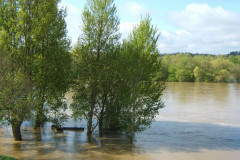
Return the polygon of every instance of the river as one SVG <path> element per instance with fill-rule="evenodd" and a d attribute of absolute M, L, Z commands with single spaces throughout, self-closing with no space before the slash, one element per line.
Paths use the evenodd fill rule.
<path fill-rule="evenodd" d="M 20 142 L 14 142 L 11 135 L 11 131 L 9 127 L 3 127 L 0 131 L 0 155 L 7 155 L 16 157 L 20 159 L 39 159 L 43 160 L 52 159 L 98 159 L 141 160 L 156 160 L 160 159 L 169 160 L 200 160 L 204 159 L 219 160 L 237 160 L 240 156 L 240 84 L 225 84 L 203 83 L 167 83 L 167 87 L 162 98 L 165 103 L 165 108 L 161 109 L 152 126 L 145 131 L 137 134 L 135 143 L 131 146 L 124 136 L 105 136 L 100 138 L 97 134 L 93 135 L 92 139 L 87 140 L 86 135 L 86 131 L 82 132 L 65 131 L 62 133 L 57 133 L 51 130 L 48 125 L 40 130 L 34 131 L 27 126 L 23 126 L 22 131 L 24 141 Z M 80 125 L 71 121 L 65 125 L 72 125 L 85 126 L 84 122 Z"/>

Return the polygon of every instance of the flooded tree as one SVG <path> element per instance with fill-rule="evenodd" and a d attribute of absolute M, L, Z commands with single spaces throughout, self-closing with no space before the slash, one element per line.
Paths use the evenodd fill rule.
<path fill-rule="evenodd" d="M 87 128 L 87 134 L 89 137 L 97 126 L 100 134 L 104 132 L 123 132 L 127 133 L 132 141 L 136 132 L 144 130 L 148 126 L 149 126 L 157 113 L 159 108 L 164 107 L 160 97 L 164 88 L 164 83 L 157 81 L 161 65 L 158 59 L 159 55 L 157 48 L 158 35 L 157 30 L 150 23 L 150 18 L 148 17 L 140 22 L 140 24 L 134 28 L 128 39 L 123 42 L 122 47 L 119 44 L 119 36 L 118 31 L 119 19 L 116 15 L 116 8 L 112 0 L 105 0 L 101 1 L 95 0 L 89 0 L 86 5 L 82 15 L 82 29 L 83 33 L 79 38 L 78 44 L 72 52 L 74 61 L 75 73 L 75 82 L 72 88 L 74 93 L 73 98 L 74 102 L 71 106 L 74 117 L 84 118 L 88 121 Z"/>
<path fill-rule="evenodd" d="M 101 132 L 102 123 L 104 115 L 105 110 L 106 100 L 108 100 L 108 96 L 112 86 L 112 78 L 109 71 L 112 70 L 111 65 L 113 61 L 115 53 L 117 52 L 119 44 L 118 39 L 119 41 L 120 36 L 118 32 L 119 28 L 119 18 L 116 14 L 117 10 L 115 5 L 112 0 L 88 0 L 86 5 L 82 14 L 82 34 L 79 38 L 79 42 L 73 52 L 73 55 L 75 62 L 76 79 L 73 88 L 74 94 L 73 98 L 74 102 L 71 106 L 75 117 L 82 117 L 86 119 L 88 123 L 87 126 L 87 135 L 90 136 L 95 128 L 99 125 L 99 131 Z"/>
<path fill-rule="evenodd" d="M 126 70 L 124 72 L 125 84 L 128 88 L 127 92 L 125 92 L 127 99 L 125 99 L 126 103 L 124 108 L 126 109 L 125 113 L 122 118 L 123 123 L 127 124 L 124 129 L 129 136 L 131 143 L 133 139 L 136 132 L 143 131 L 146 127 L 150 125 L 153 120 L 158 113 L 159 109 L 164 106 L 161 100 L 161 96 L 165 86 L 164 82 L 156 81 L 161 65 L 158 59 L 159 53 L 157 46 L 159 36 L 157 28 L 151 25 L 151 20 L 149 16 L 141 20 L 139 24 L 135 26 L 133 30 L 127 39 L 123 41 L 123 46 L 121 54 L 124 59 L 123 63 Z"/>
<path fill-rule="evenodd" d="M 35 128 L 39 127 L 46 121 L 52 121 L 56 125 L 60 125 L 58 119 L 66 119 L 67 115 L 63 112 L 66 108 L 66 104 L 63 100 L 66 92 L 68 91 L 70 82 L 71 64 L 71 57 L 69 52 L 70 46 L 70 42 L 67 36 L 65 17 L 66 17 L 66 11 L 63 9 L 59 9 L 58 5 L 60 1 L 58 0 L 41 0 L 39 1 L 32 1 L 32 7 L 34 7 L 34 12 L 32 16 L 30 16 L 31 22 L 33 25 L 32 35 L 35 49 L 34 58 L 33 78 L 35 89 L 37 95 L 38 103 L 35 113 L 35 119 L 34 126 Z"/>
<path fill-rule="evenodd" d="M 36 114 L 35 125 L 37 127 L 47 118 L 53 119 L 56 121 L 61 115 L 64 119 L 66 116 L 60 112 L 66 108 L 65 104 L 62 100 L 68 87 L 71 58 L 68 51 L 69 49 L 69 41 L 66 36 L 65 11 L 58 8 L 59 0 L 54 0 L 50 1 L 44 0 L 21 0 L 11 1 L 1 0 L 0 7 L 0 45 L 3 51 L 1 63 L 2 76 L 1 77 L 2 84 L 1 93 L 1 119 L 10 122 L 13 128 L 13 135 L 16 140 L 21 140 L 20 127 L 23 121 L 34 117 L 29 115 Z"/>
<path fill-rule="evenodd" d="M 0 121 L 3 121 L 11 124 L 13 136 L 15 140 L 22 140 L 22 138 L 20 130 L 21 124 L 22 124 L 24 120 L 26 120 L 30 118 L 33 111 L 34 103 L 33 96 L 31 88 L 31 82 L 29 78 L 25 76 L 24 72 L 20 69 L 18 64 L 8 55 L 2 50 L 0 50 L 0 91 L 1 89 L 0 96 Z"/>
<path fill-rule="evenodd" d="M 19 4 L 17 1 L 1 1 L 0 9 L 1 13 L 0 18 L 0 24 L 1 30 L 0 34 L 1 58 L 0 65 L 1 71 L 0 86 L 1 90 L 0 95 L 0 112 L 1 120 L 6 121 L 12 125 L 12 129 L 13 135 L 15 140 L 22 140 L 20 129 L 22 122 L 29 117 L 33 110 L 31 101 L 33 100 L 32 87 L 32 82 L 30 77 L 28 76 L 31 72 L 29 67 L 31 56 L 28 54 L 29 48 L 23 46 L 26 36 L 21 36 L 18 34 L 22 31 L 20 27 L 18 27 L 20 23 Z"/>

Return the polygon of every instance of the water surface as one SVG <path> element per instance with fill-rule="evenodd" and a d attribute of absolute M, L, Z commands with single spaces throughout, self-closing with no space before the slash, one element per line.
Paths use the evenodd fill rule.
<path fill-rule="evenodd" d="M 240 158 L 240 98 L 240 84 L 223 84 L 201 83 L 167 83 L 167 87 L 162 98 L 165 102 L 166 107 L 160 110 L 159 114 L 156 118 L 157 121 L 153 123 L 151 127 L 145 131 L 136 135 L 136 142 L 131 146 L 124 135 L 106 135 L 100 138 L 96 133 L 89 141 L 86 136 L 86 131 L 82 132 L 65 131 L 62 133 L 57 133 L 53 131 L 47 126 L 35 131 L 27 126 L 23 126 L 23 135 L 24 141 L 20 142 L 14 142 L 11 135 L 11 129 L 4 127 L 0 130 L 0 154 L 12 156 L 22 159 L 115 159 L 130 160 L 146 159 L 185 160 L 200 160 L 204 159 L 219 160 L 234 160 Z M 66 125 L 71 125 L 86 126 L 84 123 L 79 124 L 69 121 Z"/>
<path fill-rule="evenodd" d="M 161 121 L 168 121 L 195 122 L 213 124 L 220 124 L 224 125 L 240 127 L 240 84 L 231 84 L 209 83 L 167 83 L 167 88 L 164 92 L 163 99 L 165 102 L 166 107 L 160 110 L 160 114 L 157 116 L 156 120 Z"/>

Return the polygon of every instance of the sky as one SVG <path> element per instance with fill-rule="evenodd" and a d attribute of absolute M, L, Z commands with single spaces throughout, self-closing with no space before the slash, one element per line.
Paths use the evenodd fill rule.
<path fill-rule="evenodd" d="M 240 51 L 240 0 L 115 0 L 114 2 L 117 7 L 118 14 L 120 18 L 120 27 L 119 31 L 122 35 L 122 39 L 127 37 L 134 25 L 138 24 L 142 17 L 143 17 L 148 13 L 152 19 L 152 24 L 158 28 L 160 35 L 158 43 L 158 46 L 160 53 L 168 53 L 185 52 L 198 53 L 221 54 L 227 54 L 232 51 Z M 72 45 L 76 44 L 78 38 L 81 33 L 81 14 L 86 3 L 86 0 L 62 0 L 60 6 L 67 8 L 67 15 L 66 20 L 67 24 L 68 34 L 72 41 Z"/>

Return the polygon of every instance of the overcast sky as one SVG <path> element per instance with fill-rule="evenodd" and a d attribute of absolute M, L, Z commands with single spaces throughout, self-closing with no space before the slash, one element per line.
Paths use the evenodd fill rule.
<path fill-rule="evenodd" d="M 196 53 L 226 54 L 232 51 L 240 51 L 240 0 L 129 0 L 114 0 L 118 10 L 118 14 L 121 20 L 120 29 L 123 38 L 126 37 L 131 30 L 134 24 L 138 23 L 140 20 L 142 15 L 150 14 L 153 25 L 157 26 L 161 34 L 158 47 L 161 53 L 189 52 Z M 81 23 L 81 14 L 86 1 L 87 0 L 62 0 L 61 6 L 67 7 L 68 15 L 66 19 L 69 37 L 72 39 L 72 44 L 76 43 L 81 31 L 80 27 Z"/>

